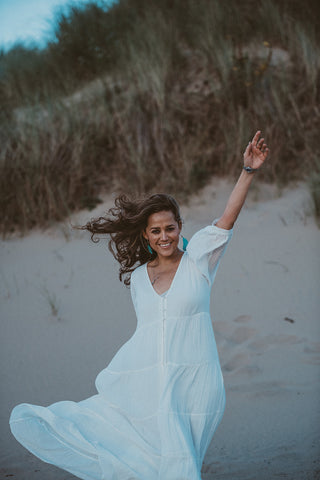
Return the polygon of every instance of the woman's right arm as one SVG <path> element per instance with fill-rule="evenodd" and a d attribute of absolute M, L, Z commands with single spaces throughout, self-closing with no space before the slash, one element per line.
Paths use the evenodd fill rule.
<path fill-rule="evenodd" d="M 219 219 L 215 226 L 228 230 L 231 229 L 236 221 L 244 203 L 250 186 L 254 176 L 254 172 L 250 173 L 243 169 L 237 182 L 228 200 L 223 214 Z M 263 138 L 259 139 L 261 132 L 257 131 L 252 140 L 247 146 L 243 156 L 244 160 L 244 166 L 256 170 L 261 167 L 267 157 L 269 150 Z"/>

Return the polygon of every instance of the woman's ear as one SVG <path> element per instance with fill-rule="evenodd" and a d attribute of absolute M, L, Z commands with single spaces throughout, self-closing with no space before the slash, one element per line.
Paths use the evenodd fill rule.
<path fill-rule="evenodd" d="M 144 238 L 144 239 L 148 241 L 148 238 L 145 229 L 144 231 L 143 229 L 142 234 Z"/>

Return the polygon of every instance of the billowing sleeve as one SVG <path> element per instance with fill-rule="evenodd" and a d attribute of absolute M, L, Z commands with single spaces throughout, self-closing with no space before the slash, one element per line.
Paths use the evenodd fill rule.
<path fill-rule="evenodd" d="M 213 282 L 220 262 L 220 261 L 233 234 L 233 229 L 228 230 L 215 226 L 219 219 L 216 219 L 212 224 L 200 230 L 193 235 L 188 244 L 186 249 L 189 256 L 194 262 L 199 270 L 211 286 Z"/>

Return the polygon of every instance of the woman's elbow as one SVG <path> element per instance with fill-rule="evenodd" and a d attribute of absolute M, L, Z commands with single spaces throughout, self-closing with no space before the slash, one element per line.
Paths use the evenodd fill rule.
<path fill-rule="evenodd" d="M 227 216 L 223 216 L 217 221 L 216 226 L 218 227 L 226 230 L 230 230 L 233 228 L 235 221 L 234 219 L 228 218 Z"/>

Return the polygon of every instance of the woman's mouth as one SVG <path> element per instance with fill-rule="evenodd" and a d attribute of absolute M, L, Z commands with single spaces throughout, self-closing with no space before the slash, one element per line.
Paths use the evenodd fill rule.
<path fill-rule="evenodd" d="M 171 246 L 171 242 L 167 242 L 169 243 L 162 243 L 158 245 L 162 248 L 169 248 Z"/>

